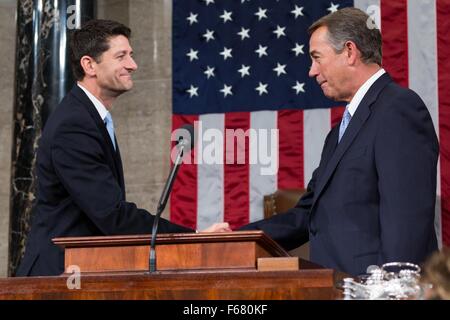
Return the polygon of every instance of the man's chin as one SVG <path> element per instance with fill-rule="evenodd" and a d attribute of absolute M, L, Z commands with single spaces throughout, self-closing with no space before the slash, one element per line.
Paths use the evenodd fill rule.
<path fill-rule="evenodd" d="M 327 98 L 334 101 L 339 102 L 345 102 L 346 100 L 341 97 L 340 97 L 335 94 L 329 92 L 323 91 L 323 93 L 325 96 Z"/>
<path fill-rule="evenodd" d="M 120 91 L 123 93 L 129 91 L 133 88 L 133 82 L 130 81 L 129 83 L 125 84 L 124 84 L 117 90 Z"/>
<path fill-rule="evenodd" d="M 113 88 L 115 89 L 110 91 L 115 93 L 112 94 L 116 97 L 117 97 L 131 90 L 132 88 L 132 86 L 129 86 L 125 87 L 123 86 L 119 88 Z"/>
<path fill-rule="evenodd" d="M 130 78 L 132 77 L 121 77 L 115 84 L 117 90 L 126 91 L 128 91 L 132 89 L 133 85 L 134 84 L 132 79 Z"/>
<path fill-rule="evenodd" d="M 324 95 L 329 99 L 336 101 L 336 97 L 331 93 L 327 91 L 323 90 L 322 90 Z"/>

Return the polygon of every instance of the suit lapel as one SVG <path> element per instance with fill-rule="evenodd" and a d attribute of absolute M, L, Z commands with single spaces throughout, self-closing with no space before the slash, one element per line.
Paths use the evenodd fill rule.
<path fill-rule="evenodd" d="M 117 153 L 114 148 L 105 124 L 101 118 L 97 110 L 92 102 L 78 85 L 74 85 L 71 92 L 81 103 L 85 108 L 93 119 L 101 134 L 105 143 L 107 153 L 109 156 L 110 161 L 109 162 L 112 166 L 114 175 L 119 183 L 120 187 L 124 190 L 124 182 L 122 165 L 118 148 L 117 140 L 116 139 Z"/>
<path fill-rule="evenodd" d="M 388 83 L 392 81 L 389 75 L 385 73 L 372 85 L 360 103 L 347 128 L 341 140 L 337 145 L 334 152 L 329 153 L 331 157 L 325 161 L 324 160 L 325 169 L 319 179 L 314 194 L 314 198 L 312 208 L 313 208 L 331 177 L 341 159 L 354 140 L 369 117 L 371 112 L 371 106 L 376 100 L 380 92 Z M 336 144 L 339 130 L 338 125 L 328 143 Z"/>

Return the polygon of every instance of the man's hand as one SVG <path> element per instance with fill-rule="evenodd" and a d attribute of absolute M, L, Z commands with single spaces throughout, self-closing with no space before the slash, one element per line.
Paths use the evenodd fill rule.
<path fill-rule="evenodd" d="M 222 222 L 224 223 L 215 223 L 207 228 L 203 230 L 199 231 L 200 232 L 230 232 L 232 231 L 227 222 Z"/>

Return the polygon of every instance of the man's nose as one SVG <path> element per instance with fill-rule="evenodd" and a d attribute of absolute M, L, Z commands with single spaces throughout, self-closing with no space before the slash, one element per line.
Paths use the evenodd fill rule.
<path fill-rule="evenodd" d="M 137 64 L 133 58 L 134 57 L 130 57 L 128 62 L 126 68 L 133 71 L 137 70 L 138 67 Z"/>
<path fill-rule="evenodd" d="M 313 62 L 311 65 L 309 72 L 309 77 L 315 77 L 319 74 L 318 69 L 316 63 Z"/>

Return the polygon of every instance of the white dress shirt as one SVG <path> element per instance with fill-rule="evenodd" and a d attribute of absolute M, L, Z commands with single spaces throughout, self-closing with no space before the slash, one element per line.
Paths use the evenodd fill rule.
<path fill-rule="evenodd" d="M 106 114 L 107 116 L 108 111 L 104 105 L 91 93 L 79 83 L 76 84 L 83 90 L 94 105 L 100 116 L 103 122 L 105 122 Z"/>
<path fill-rule="evenodd" d="M 354 96 L 350 102 L 347 106 L 347 107 L 352 118 L 356 110 L 363 98 L 366 94 L 374 82 L 385 73 L 385 70 L 382 68 L 379 70 L 373 75 L 359 88 Z"/>

